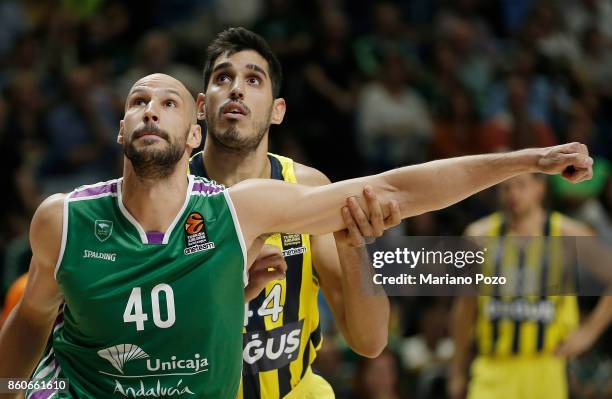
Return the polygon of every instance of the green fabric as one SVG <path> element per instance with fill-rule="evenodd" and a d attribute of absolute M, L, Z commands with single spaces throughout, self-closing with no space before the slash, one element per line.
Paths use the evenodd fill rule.
<path fill-rule="evenodd" d="M 65 297 L 65 306 L 52 335 L 52 343 L 34 375 L 35 379 L 55 376 L 70 379 L 71 393 L 64 397 L 92 398 L 157 397 L 234 398 L 239 386 L 242 364 L 242 327 L 244 315 L 244 257 L 241 234 L 233 218 L 229 197 L 221 188 L 205 180 L 189 176 L 190 184 L 184 207 L 167 235 L 165 244 L 152 244 L 150 238 L 122 207 L 120 180 L 107 183 L 111 188 L 96 189 L 111 193 L 87 196 L 73 192 L 68 202 L 67 237 L 64 253 L 57 274 L 57 280 Z"/>

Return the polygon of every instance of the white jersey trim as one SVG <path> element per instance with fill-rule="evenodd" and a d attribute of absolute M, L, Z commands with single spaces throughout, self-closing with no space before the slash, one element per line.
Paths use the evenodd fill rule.
<path fill-rule="evenodd" d="M 143 228 L 140 224 L 129 212 L 123 203 L 123 199 L 122 188 L 123 180 L 122 178 L 117 181 L 117 200 L 119 208 L 124 217 L 136 228 L 140 236 L 141 242 L 144 244 L 149 244 L 148 236 Z M 188 185 L 183 205 L 175 217 L 173 221 L 165 233 L 161 244 L 167 244 L 173 231 L 188 205 L 190 199 L 194 181 L 193 175 L 188 175 Z"/>
<path fill-rule="evenodd" d="M 182 217 L 184 212 L 187 207 L 191 197 L 191 193 L 193 188 L 194 182 L 194 175 L 188 175 L 188 185 L 184 203 L 182 207 L 177 214 L 175 218 L 165 233 L 163 239 L 162 244 L 167 244 L 172 233 L 175 227 L 178 222 Z"/>
<path fill-rule="evenodd" d="M 69 207 L 70 197 L 72 193 L 69 193 L 64 199 L 63 207 L 62 224 L 62 234 L 60 250 L 54 271 L 54 277 L 57 281 L 57 274 L 60 266 L 62 262 L 67 242 L 68 227 Z"/>
<path fill-rule="evenodd" d="M 247 250 L 244 238 L 240 224 L 237 215 L 235 208 L 228 189 L 224 189 L 223 193 L 231 213 L 235 228 L 243 255 L 243 279 L 245 288 L 248 284 L 249 278 L 248 279 L 247 258 Z"/>
<path fill-rule="evenodd" d="M 146 233 L 142 227 L 138 222 L 129 212 L 125 207 L 123 203 L 122 186 L 123 182 L 123 178 L 117 180 L 117 200 L 119 208 L 124 217 L 135 227 L 138 232 L 140 236 L 141 242 L 148 245 L 148 239 Z"/>

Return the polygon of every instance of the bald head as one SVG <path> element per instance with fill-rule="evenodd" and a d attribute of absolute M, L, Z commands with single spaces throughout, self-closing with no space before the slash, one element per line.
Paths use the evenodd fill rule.
<path fill-rule="evenodd" d="M 160 73 L 156 73 L 154 74 L 148 75 L 138 80 L 131 88 L 126 100 L 125 109 L 127 110 L 131 99 L 135 93 L 141 92 L 145 93 L 156 92 L 154 93 L 173 95 L 179 97 L 185 108 L 185 114 L 189 119 L 190 123 L 195 124 L 197 123 L 196 116 L 196 104 L 194 98 L 183 83 L 171 76 Z"/>
<path fill-rule="evenodd" d="M 186 171 L 190 153 L 201 143 L 201 127 L 197 124 L 194 98 L 182 83 L 173 77 L 162 74 L 152 74 L 137 81 L 131 88 L 126 101 L 124 118 L 120 122 L 120 129 L 117 142 L 123 145 L 125 155 L 129 161 L 126 167 L 132 168 L 137 175 L 143 178 L 166 178 L 177 170 Z"/>

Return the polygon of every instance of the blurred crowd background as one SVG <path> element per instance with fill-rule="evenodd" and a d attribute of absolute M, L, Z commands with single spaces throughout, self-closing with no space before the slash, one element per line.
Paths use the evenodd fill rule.
<path fill-rule="evenodd" d="M 9 285 L 29 267 L 27 231 L 34 210 L 46 195 L 83 184 L 118 177 L 121 172 L 121 147 L 115 143 L 126 93 L 133 82 L 146 74 L 163 71 L 183 81 L 194 94 L 203 90 L 202 69 L 205 48 L 215 34 L 228 26 L 245 26 L 266 37 L 285 68 L 282 95 L 288 102 L 286 121 L 271 131 L 272 150 L 324 171 L 333 181 L 433 159 L 574 141 L 587 143 L 596 161 L 594 180 L 571 187 L 559 179 L 549 179 L 549 205 L 592 225 L 600 235 L 612 240 L 612 188 L 609 163 L 612 153 L 612 0 L 421 0 L 399 1 L 344 0 L 165 0 L 132 1 L 78 0 L 0 0 L 0 183 L 4 193 L 0 198 L 0 292 L 3 298 Z M 393 298 L 389 348 L 377 359 L 361 359 L 348 350 L 336 331 L 328 311 L 322 311 L 325 341 L 316 366 L 332 382 L 339 398 L 444 398 L 444 370 L 454 349 L 448 335 L 449 298 Z M 492 189 L 447 210 L 414 218 L 402 224 L 395 233 L 413 235 L 459 235 L 467 224 L 497 208 L 496 194 Z M 574 398 L 599 398 L 592 387 L 612 382 L 612 352 L 609 338 L 570 365 L 571 387 Z M 587 310 L 593 301 L 585 297 L 581 301 Z"/>

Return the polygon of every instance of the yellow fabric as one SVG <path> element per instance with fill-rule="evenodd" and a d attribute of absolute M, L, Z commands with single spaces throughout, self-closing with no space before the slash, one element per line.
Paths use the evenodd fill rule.
<path fill-rule="evenodd" d="M 508 286 L 500 288 L 497 298 L 492 297 L 493 293 L 490 287 L 478 299 L 478 318 L 476 328 L 476 340 L 479 354 L 493 356 L 530 356 L 539 353 L 552 353 L 557 346 L 578 324 L 578 311 L 576 296 L 560 296 L 522 295 L 516 292 L 517 287 Z M 539 292 L 543 267 L 547 264 L 548 268 L 544 274 L 547 287 L 559 286 L 564 283 L 562 274 L 561 249 L 554 247 L 562 244 L 557 240 L 546 241 L 543 237 L 533 237 L 526 246 L 524 257 L 524 284 L 536 284 L 528 292 Z M 503 275 L 512 275 L 519 265 L 519 251 L 515 241 L 517 237 L 505 236 L 490 243 L 483 272 L 488 275 L 495 275 L 495 268 L 499 266 Z M 552 309 L 554 313 L 552 320 L 542 323 L 542 332 L 538 339 L 538 321 L 505 316 L 493 322 L 489 311 L 497 306 L 512 306 L 525 309 Z M 560 236 L 562 216 L 554 211 L 550 216 L 550 236 Z M 497 213 L 489 216 L 491 228 L 489 235 L 498 237 L 503 219 L 501 214 Z M 541 348 L 537 349 L 539 339 Z M 548 255 L 548 260 L 544 254 L 545 250 Z"/>
<path fill-rule="evenodd" d="M 314 373 L 310 367 L 309 367 L 301 381 L 289 394 L 284 397 L 286 399 L 334 399 L 335 395 L 333 390 L 329 383 L 322 377 Z"/>
<path fill-rule="evenodd" d="M 299 300 L 298 311 L 298 319 L 304 323 L 300 336 L 300 346 L 295 358 L 289 364 L 289 373 L 284 373 L 286 377 L 282 377 L 278 370 L 260 371 L 258 377 L 259 395 L 248 394 L 244 392 L 245 386 L 241 385 L 237 399 L 247 399 L 253 397 L 258 397 L 266 399 L 279 399 L 288 392 L 281 392 L 283 384 L 282 378 L 286 378 L 290 381 L 284 381 L 284 386 L 291 386 L 291 392 L 301 386 L 309 372 L 304 370 L 304 366 L 308 367 L 316 359 L 316 352 L 322 344 L 320 339 L 316 348 L 310 338 L 312 333 L 319 328 L 319 313 L 317 301 L 319 289 L 318 281 L 313 270 L 311 244 L 309 235 L 288 235 L 274 234 L 267 240 L 265 244 L 273 245 L 283 250 L 283 246 L 295 242 L 299 242 L 301 246 L 305 247 L 305 251 L 302 255 L 301 270 L 301 281 L 297 284 L 300 288 L 299 292 L 287 293 L 287 281 L 291 272 L 287 273 L 287 279 L 271 281 L 265 287 L 266 298 L 274 290 L 276 285 L 281 287 L 280 304 L 284 308 L 290 300 Z M 297 183 L 292 159 L 274 154 L 269 154 L 279 160 L 282 166 L 282 174 L 285 182 Z M 267 331 L 282 327 L 286 325 L 284 310 L 276 319 L 271 315 L 258 316 L 255 311 L 252 317 L 262 317 Z M 319 377 L 315 376 L 308 379 L 317 382 Z M 273 348 L 278 348 L 278 342 L 274 342 Z M 274 307 L 271 302 L 269 308 Z"/>
<path fill-rule="evenodd" d="M 472 378 L 469 387 L 468 399 L 564 399 L 568 398 L 566 378 L 566 365 L 564 360 L 550 356 L 493 358 L 486 356 L 476 358 L 472 366 Z"/>

